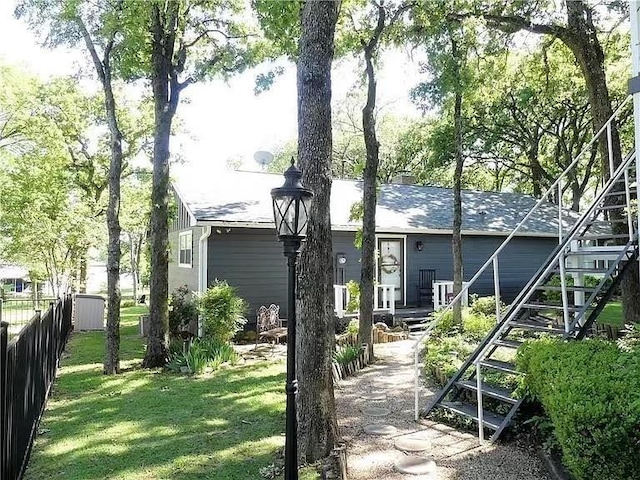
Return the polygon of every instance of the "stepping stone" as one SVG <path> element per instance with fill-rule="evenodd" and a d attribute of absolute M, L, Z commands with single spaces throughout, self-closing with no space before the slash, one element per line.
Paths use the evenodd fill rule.
<path fill-rule="evenodd" d="M 407 437 L 401 437 L 396 440 L 395 445 L 396 449 L 406 452 L 419 452 L 427 450 L 431 447 L 431 443 L 427 440 L 423 439 Z"/>
<path fill-rule="evenodd" d="M 372 435 L 392 435 L 397 433 L 397 428 L 393 426 L 389 425 L 379 424 L 371 424 L 373 425 L 368 425 L 364 427 L 365 433 Z"/>
<path fill-rule="evenodd" d="M 385 400 L 387 399 L 386 395 L 382 392 L 373 392 L 369 393 L 362 393 L 361 398 L 365 400 L 376 401 L 380 401 Z"/>
<path fill-rule="evenodd" d="M 435 480 L 436 466 L 435 462 L 433 460 L 416 456 L 408 456 L 397 461 L 394 466 L 397 471 L 401 473 L 415 475 L 428 475 Z"/>
<path fill-rule="evenodd" d="M 386 408 L 376 407 L 367 407 L 362 409 L 362 414 L 376 417 L 380 417 L 389 415 L 391 412 L 390 410 Z"/>

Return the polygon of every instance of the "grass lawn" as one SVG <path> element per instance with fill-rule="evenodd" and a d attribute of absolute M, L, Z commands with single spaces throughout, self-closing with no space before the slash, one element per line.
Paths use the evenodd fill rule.
<path fill-rule="evenodd" d="M 610 302 L 605 306 L 603 310 L 600 314 L 597 320 L 598 323 L 603 324 L 615 326 L 623 326 L 623 319 L 622 304 L 619 302 Z"/>
<path fill-rule="evenodd" d="M 285 412 L 285 365 L 281 362 L 224 368 L 212 374 L 190 377 L 139 369 L 145 347 L 138 333 L 138 315 L 146 310 L 145 306 L 122 309 L 121 342 L 122 375 L 108 377 L 101 374 L 104 349 L 104 332 L 74 333 L 67 350 L 71 354 L 62 361 L 62 366 L 36 442 L 26 476 L 27 480 L 60 479 L 70 480 L 101 479 L 151 480 L 156 479 L 195 479 L 238 480 L 261 479 L 260 469 L 271 464 L 284 444 Z M 301 478 L 318 478 L 307 474 Z"/>

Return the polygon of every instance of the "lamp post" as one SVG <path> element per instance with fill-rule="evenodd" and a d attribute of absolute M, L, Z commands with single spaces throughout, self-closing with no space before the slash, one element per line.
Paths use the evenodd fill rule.
<path fill-rule="evenodd" d="M 296 324 L 295 292 L 296 288 L 296 267 L 301 246 L 301 242 L 305 240 L 308 221 L 308 213 L 313 193 L 302 185 L 301 181 L 302 173 L 295 165 L 292 157 L 291 165 L 284 173 L 285 181 L 282 187 L 272 189 L 271 194 L 273 202 L 274 220 L 278 238 L 284 244 L 284 254 L 287 258 L 288 272 L 287 370 L 286 397 L 285 469 L 285 480 L 298 480 L 297 457 L 297 431 L 296 396 L 298 388 L 295 372 Z"/>

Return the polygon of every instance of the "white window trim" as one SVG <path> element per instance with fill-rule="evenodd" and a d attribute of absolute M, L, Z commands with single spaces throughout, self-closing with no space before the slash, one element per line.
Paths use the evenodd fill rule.
<path fill-rule="evenodd" d="M 192 230 L 187 230 L 189 231 L 180 232 L 178 238 L 178 266 L 184 268 L 193 268 L 193 234 Z M 190 258 L 191 259 L 190 263 L 181 263 L 181 251 L 187 251 L 188 249 L 191 253 Z M 187 239 L 184 243 L 189 246 L 189 249 L 185 248 L 182 248 L 183 243 L 183 239 Z"/>

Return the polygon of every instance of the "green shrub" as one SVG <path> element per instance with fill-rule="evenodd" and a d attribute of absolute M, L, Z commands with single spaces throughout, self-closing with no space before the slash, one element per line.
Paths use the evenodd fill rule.
<path fill-rule="evenodd" d="M 203 337 L 206 339 L 215 340 L 222 343 L 228 343 L 233 337 L 243 326 L 247 322 L 243 316 L 247 308 L 246 302 L 236 294 L 236 290 L 225 281 L 220 281 L 216 280 L 214 284 L 196 298 L 197 309 L 202 319 L 202 323 Z"/>
<path fill-rule="evenodd" d="M 133 300 L 123 300 L 125 301 L 121 301 L 121 308 L 127 308 L 134 307 L 136 306 L 136 302 Z"/>
<path fill-rule="evenodd" d="M 351 279 L 346 285 L 347 290 L 349 294 L 349 301 L 346 306 L 346 311 L 349 313 L 353 313 L 359 310 L 360 288 L 359 283 Z"/>
<path fill-rule="evenodd" d="M 616 480 L 637 479 L 640 466 L 640 356 L 635 353 L 624 352 L 611 343 L 600 340 L 590 340 L 579 342 L 566 342 L 556 339 L 546 338 L 527 343 L 518 352 L 517 363 L 520 369 L 528 374 L 524 381 L 526 389 L 542 403 L 553 424 L 556 436 L 561 447 L 564 462 L 577 480 Z"/>
<path fill-rule="evenodd" d="M 454 324 L 453 312 L 451 308 L 447 310 L 441 310 L 434 313 L 436 324 L 434 331 L 437 334 L 444 335 L 448 334 L 453 335 L 459 331 L 459 326 Z"/>
<path fill-rule="evenodd" d="M 346 331 L 346 333 L 353 335 L 357 335 L 359 331 L 359 320 L 357 319 L 352 319 L 347 326 Z"/>
<path fill-rule="evenodd" d="M 477 297 L 476 295 L 472 295 L 472 303 L 470 307 L 470 310 L 472 313 L 479 314 L 486 316 L 495 316 L 496 310 L 496 300 L 495 296 Z M 506 309 L 506 305 L 500 301 L 500 309 L 502 313 Z"/>
<path fill-rule="evenodd" d="M 197 320 L 198 312 L 195 303 L 187 298 L 189 291 L 187 285 L 183 285 L 174 290 L 171 294 L 169 301 L 169 332 L 172 337 L 176 337 L 182 326 L 186 326 L 192 321 Z"/>
<path fill-rule="evenodd" d="M 208 339 L 201 339 L 194 342 L 196 344 L 205 352 L 207 359 L 212 361 L 218 359 L 222 363 L 236 364 L 240 358 L 238 354 L 230 344 L 220 342 L 216 340 Z"/>
<path fill-rule="evenodd" d="M 479 341 L 485 338 L 487 335 L 496 324 L 496 320 L 495 315 L 487 315 L 472 311 L 463 312 L 463 326 L 462 331 L 464 336 L 469 339 Z"/>
<path fill-rule="evenodd" d="M 425 370 L 433 374 L 440 370 L 448 379 L 457 371 L 463 360 L 467 358 L 475 348 L 475 345 L 470 344 L 460 335 L 441 337 L 431 337 L 426 344 L 424 362 Z M 435 380 L 441 380 L 437 376 Z"/>
<path fill-rule="evenodd" d="M 184 356 L 190 374 L 200 374 L 204 372 L 209 360 L 207 357 L 207 353 L 199 344 L 194 342 L 191 346 L 188 351 Z"/>
<path fill-rule="evenodd" d="M 458 325 L 454 324 L 453 313 L 451 309 L 435 313 L 437 324 L 434 330 L 436 334 L 450 336 L 462 333 L 469 339 L 482 340 L 496 323 L 495 315 L 488 315 L 475 311 L 471 308 L 463 308 L 462 313 L 462 325 Z"/>
<path fill-rule="evenodd" d="M 345 346 L 338 348 L 334 354 L 334 359 L 337 363 L 342 364 L 346 364 L 354 360 L 359 356 L 361 349 L 357 347 L 350 345 L 345 345 Z"/>
<path fill-rule="evenodd" d="M 171 372 L 182 373 L 182 367 L 186 367 L 189 374 L 199 374 L 204 372 L 208 366 L 211 370 L 218 370 L 222 364 L 227 363 L 234 365 L 240 360 L 240 355 L 235 351 L 231 345 L 222 343 L 215 340 L 196 339 L 191 345 L 186 355 L 180 350 L 171 353 L 167 367 Z"/>

